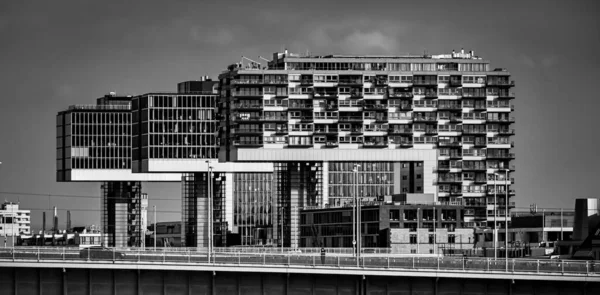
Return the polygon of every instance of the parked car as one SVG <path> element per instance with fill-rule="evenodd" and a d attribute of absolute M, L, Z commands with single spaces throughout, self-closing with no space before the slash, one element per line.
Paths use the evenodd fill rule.
<path fill-rule="evenodd" d="M 99 260 L 113 260 L 122 259 L 127 255 L 124 253 L 110 248 L 98 246 L 86 248 L 80 251 L 80 258 L 84 259 Z"/>

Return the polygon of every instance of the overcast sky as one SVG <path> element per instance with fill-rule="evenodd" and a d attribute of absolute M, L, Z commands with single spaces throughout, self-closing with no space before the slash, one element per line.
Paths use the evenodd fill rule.
<path fill-rule="evenodd" d="M 214 77 L 229 64 L 239 61 L 241 55 L 270 57 L 273 52 L 286 48 L 294 52 L 321 54 L 337 53 L 352 54 L 445 53 L 463 48 L 491 61 L 493 67 L 508 68 L 516 82 L 516 172 L 517 207 L 526 207 L 535 202 L 540 207 L 574 208 L 574 198 L 597 197 L 599 168 L 596 113 L 600 108 L 598 91 L 600 42 L 598 15 L 600 1 L 506 1 L 341 1 L 337 3 L 330 1 L 214 1 L 218 4 L 195 1 L 97 1 L 0 1 L 0 8 L 0 162 L 0 191 L 7 192 L 88 196 L 89 198 L 52 198 L 50 206 L 72 208 L 73 225 L 99 224 L 99 184 L 55 183 L 55 114 L 72 104 L 90 104 L 109 91 L 126 94 L 139 94 L 154 91 L 175 91 L 177 82 L 207 75 Z M 152 205 L 158 205 L 160 220 L 179 220 L 180 202 L 180 184 L 162 185 L 146 185 Z M 21 195 L 20 200 L 23 207 L 33 209 L 33 224 L 36 230 L 41 222 L 41 209 L 48 208 L 48 197 Z M 17 201 L 18 195 L 0 194 L 1 198 Z M 64 227 L 64 210 L 61 214 L 61 227 Z"/>

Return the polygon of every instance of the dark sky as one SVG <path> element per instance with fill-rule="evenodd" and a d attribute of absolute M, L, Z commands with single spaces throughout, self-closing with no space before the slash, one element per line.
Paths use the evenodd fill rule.
<path fill-rule="evenodd" d="M 73 224 L 99 224 L 99 184 L 55 183 L 55 114 L 71 104 L 89 104 L 109 91 L 127 94 L 139 94 L 154 91 L 175 91 L 177 82 L 207 75 L 214 77 L 229 64 L 239 61 L 241 54 L 255 59 L 259 55 L 267 57 L 285 47 L 294 52 L 395 54 L 400 53 L 444 53 L 465 48 L 492 62 L 492 67 L 508 68 L 516 82 L 516 172 L 517 207 L 526 207 L 535 202 L 539 207 L 572 208 L 575 198 L 596 197 L 600 162 L 595 127 L 600 106 L 597 85 L 600 79 L 599 1 L 522 1 L 343 1 L 336 3 L 332 1 L 214 1 L 112 1 L 75 1 L 0 1 L 0 84 L 2 92 L 0 113 L 0 191 L 60 195 L 81 195 L 89 198 L 53 197 L 49 201 L 60 208 L 72 208 Z M 179 220 L 180 184 L 161 185 L 146 185 L 152 203 L 159 206 L 159 220 Z M 41 209 L 48 208 L 48 197 L 21 195 L 21 206 L 33 209 L 33 225 L 37 228 L 41 222 Z M 17 201 L 18 195 L 0 193 L 0 198 Z M 60 221 L 64 225 L 64 210 Z"/>

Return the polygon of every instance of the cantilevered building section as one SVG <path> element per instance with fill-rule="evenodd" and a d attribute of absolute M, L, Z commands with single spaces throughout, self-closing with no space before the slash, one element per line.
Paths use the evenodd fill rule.
<path fill-rule="evenodd" d="M 97 105 L 75 105 L 57 114 L 57 181 L 64 182 L 76 181 L 97 182 L 102 182 L 101 221 L 103 227 L 104 241 L 105 246 L 141 246 L 141 182 L 148 181 L 180 181 L 182 174 L 132 174 L 131 149 L 132 120 L 131 113 L 131 96 L 119 96 L 112 93 L 97 100 Z"/>
<path fill-rule="evenodd" d="M 351 203 L 355 194 L 373 199 L 385 195 L 403 193 L 433 193 L 438 201 L 465 204 L 465 226 L 488 226 L 493 219 L 494 193 L 498 198 L 498 205 L 504 210 L 505 197 L 513 195 L 511 178 L 513 154 L 511 137 L 514 133 L 511 101 L 515 96 L 510 90 L 514 85 L 508 72 L 502 69 L 490 70 L 489 62 L 464 51 L 444 55 L 422 56 L 301 56 L 287 52 L 274 54 L 272 60 L 265 65 L 254 62 L 233 64 L 220 77 L 222 120 L 220 160 L 237 162 L 262 161 L 275 163 L 275 188 L 282 211 L 277 220 L 285 226 L 286 214 L 296 220 L 294 207 L 317 205 L 339 206 Z"/>
<path fill-rule="evenodd" d="M 138 96 L 133 99 L 133 171 L 137 173 L 159 173 L 164 172 L 183 173 L 182 184 L 182 245 L 189 247 L 208 247 L 208 212 L 212 212 L 213 226 L 212 230 L 214 246 L 227 246 L 227 231 L 238 232 L 233 226 L 234 179 L 236 174 L 253 173 L 272 173 L 274 166 L 264 163 L 218 163 L 218 135 L 219 121 L 217 109 L 218 93 L 216 89 L 217 82 L 204 77 L 201 81 L 186 81 L 178 84 L 179 93 L 150 93 Z M 208 186 L 209 178 L 212 183 L 212 203 L 208 202 L 209 190 Z M 212 177 L 208 177 L 210 169 Z"/>

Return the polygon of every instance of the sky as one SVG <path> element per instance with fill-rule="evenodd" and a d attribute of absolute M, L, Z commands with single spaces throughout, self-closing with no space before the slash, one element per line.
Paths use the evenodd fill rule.
<path fill-rule="evenodd" d="M 123 94 L 140 94 L 155 91 L 175 91 L 177 83 L 207 75 L 215 78 L 228 65 L 239 61 L 242 55 L 252 58 L 267 57 L 285 48 L 293 52 L 320 54 L 359 54 L 446 53 L 463 48 L 491 61 L 492 68 L 507 68 L 516 82 L 515 138 L 517 207 L 526 207 L 535 202 L 539 208 L 574 208 L 574 198 L 596 197 L 600 163 L 595 128 L 600 102 L 595 83 L 599 82 L 600 26 L 597 16 L 600 1 L 509 0 L 501 1 L 342 1 L 213 1 L 96 1 L 75 0 L 71 1 L 0 1 L 0 163 L 0 198 L 11 201 L 20 201 L 22 207 L 32 209 L 32 227 L 39 228 L 43 210 L 56 205 L 60 210 L 60 225 L 64 228 L 65 210 L 71 209 L 73 225 L 99 224 L 100 186 L 96 183 L 56 183 L 55 178 L 55 114 L 73 104 L 93 104 L 97 98 L 111 91 Z M 180 220 L 180 184 L 147 184 L 144 188 L 149 194 L 150 206 L 157 205 L 159 221 Z"/>

